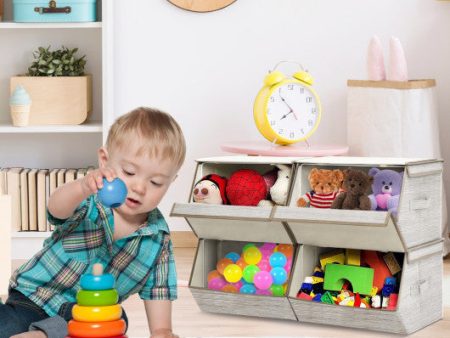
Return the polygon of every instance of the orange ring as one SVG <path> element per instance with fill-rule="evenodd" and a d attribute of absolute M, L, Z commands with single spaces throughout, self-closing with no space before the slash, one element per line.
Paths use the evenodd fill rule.
<path fill-rule="evenodd" d="M 118 319 L 120 320 L 105 322 L 99 322 L 95 323 L 81 322 L 70 320 L 68 324 L 68 329 L 69 335 L 82 338 L 90 338 L 111 337 L 124 335 L 126 328 L 126 322 L 122 319 Z"/>

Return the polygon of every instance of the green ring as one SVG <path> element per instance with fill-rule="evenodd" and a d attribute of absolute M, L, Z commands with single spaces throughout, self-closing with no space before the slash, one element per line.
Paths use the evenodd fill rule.
<path fill-rule="evenodd" d="M 81 306 L 108 306 L 117 304 L 119 297 L 118 293 L 116 289 L 109 289 L 111 290 L 92 291 L 86 290 L 82 290 L 78 291 L 76 298 L 77 300 L 77 304 Z"/>

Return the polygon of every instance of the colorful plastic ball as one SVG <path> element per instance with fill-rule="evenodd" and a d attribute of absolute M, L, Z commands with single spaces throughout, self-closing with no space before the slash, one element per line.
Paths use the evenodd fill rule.
<path fill-rule="evenodd" d="M 233 261 L 231 259 L 227 258 L 223 258 L 219 260 L 216 266 L 217 271 L 222 275 L 223 275 L 225 269 L 228 265 L 233 264 Z"/>
<path fill-rule="evenodd" d="M 115 281 L 114 276 L 108 273 L 105 273 L 101 275 L 86 274 L 82 275 L 80 281 L 80 285 L 83 290 L 103 290 L 114 289 L 115 285 Z"/>
<path fill-rule="evenodd" d="M 264 257 L 257 265 L 260 269 L 261 270 L 266 271 L 270 271 L 271 269 L 270 263 L 269 262 L 269 258 L 264 259 Z"/>
<path fill-rule="evenodd" d="M 221 276 L 221 275 L 217 270 L 213 270 L 208 273 L 207 279 L 208 283 L 211 279 L 217 278 L 220 278 Z"/>
<path fill-rule="evenodd" d="M 258 264 L 262 257 L 262 255 L 260 251 L 257 247 L 250 247 L 245 251 L 243 255 L 244 257 L 244 261 L 248 264 L 250 265 L 251 264 L 255 265 Z"/>
<path fill-rule="evenodd" d="M 242 282 L 242 278 L 241 280 L 235 283 L 230 283 L 238 289 L 236 290 L 240 290 L 240 289 L 244 284 L 244 282 Z"/>
<path fill-rule="evenodd" d="M 277 252 L 283 253 L 287 258 L 293 257 L 293 252 L 294 250 L 293 245 L 285 244 L 279 244 L 277 248 Z"/>
<path fill-rule="evenodd" d="M 261 295 L 270 296 L 272 295 L 272 293 L 270 289 L 263 290 L 261 289 L 257 289 L 256 292 L 257 295 Z"/>
<path fill-rule="evenodd" d="M 110 182 L 103 178 L 103 187 L 98 191 L 97 196 L 101 203 L 107 207 L 114 208 L 118 207 L 124 203 L 128 193 L 127 188 L 124 182 L 120 178 L 116 178 Z"/>
<path fill-rule="evenodd" d="M 108 290 L 93 291 L 87 290 L 79 290 L 76 296 L 77 304 L 81 306 L 108 306 L 117 304 L 119 297 L 118 293 L 116 289 L 112 289 Z"/>
<path fill-rule="evenodd" d="M 284 268 L 288 274 L 288 276 L 291 270 L 292 264 L 292 259 L 289 258 L 287 261 L 286 266 L 285 264 Z"/>
<path fill-rule="evenodd" d="M 218 278 L 215 278 L 211 279 L 208 283 L 208 289 L 217 291 L 222 289 L 227 283 L 222 277 Z"/>
<path fill-rule="evenodd" d="M 270 265 L 272 268 L 277 267 L 283 267 L 285 266 L 287 262 L 287 258 L 286 257 L 283 253 L 277 252 L 276 252 L 272 254 L 269 259 Z"/>
<path fill-rule="evenodd" d="M 257 246 L 253 243 L 248 243 L 246 244 L 245 244 L 242 250 L 243 254 L 248 248 L 252 247 L 256 247 Z"/>
<path fill-rule="evenodd" d="M 243 279 L 248 283 L 253 283 L 254 276 L 256 273 L 260 271 L 260 269 L 258 266 L 254 265 L 247 265 L 243 271 Z"/>
<path fill-rule="evenodd" d="M 222 291 L 232 293 L 237 293 L 240 291 L 238 291 L 239 289 L 235 286 L 231 284 L 227 284 L 220 290 Z"/>
<path fill-rule="evenodd" d="M 273 252 L 274 248 L 275 250 L 276 245 L 275 243 L 271 243 L 267 242 L 263 244 L 260 248 L 260 250 L 267 250 Z"/>
<path fill-rule="evenodd" d="M 225 258 L 228 258 L 232 260 L 234 264 L 235 263 L 237 262 L 237 261 L 240 257 L 241 256 L 237 253 L 235 252 L 231 252 L 227 254 L 226 253 Z"/>
<path fill-rule="evenodd" d="M 279 267 L 275 267 L 270 271 L 273 281 L 274 284 L 280 285 L 284 284 L 287 280 L 288 276 L 287 277 L 287 273 L 284 269 L 284 268 Z"/>
<path fill-rule="evenodd" d="M 234 264 L 231 264 L 227 266 L 224 271 L 224 276 L 226 280 L 227 281 L 231 283 L 235 283 L 239 281 L 242 277 L 242 270 L 238 265 Z"/>
<path fill-rule="evenodd" d="M 254 285 L 250 284 L 245 284 L 240 288 L 239 292 L 243 294 L 254 294 L 256 293 L 256 289 Z"/>
<path fill-rule="evenodd" d="M 244 269 L 248 264 L 246 263 L 242 257 L 235 263 L 240 267 L 241 267 L 242 270 L 244 270 Z"/>
<path fill-rule="evenodd" d="M 277 297 L 284 296 L 285 293 L 283 285 L 279 285 L 273 284 L 270 288 L 271 291 L 273 296 L 279 296 Z"/>
<path fill-rule="evenodd" d="M 259 271 L 259 272 L 255 274 L 253 283 L 257 288 L 261 290 L 265 290 L 269 289 L 273 282 L 270 272 L 266 271 Z"/>

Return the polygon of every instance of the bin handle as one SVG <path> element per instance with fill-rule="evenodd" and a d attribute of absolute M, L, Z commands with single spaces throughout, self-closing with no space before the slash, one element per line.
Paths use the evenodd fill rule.
<path fill-rule="evenodd" d="M 55 0 L 51 0 L 49 3 L 49 7 L 36 7 L 35 6 L 34 11 L 40 14 L 49 14 L 60 13 L 64 13 L 68 14 L 71 13 L 71 6 L 59 7 L 57 7 L 56 2 Z"/>

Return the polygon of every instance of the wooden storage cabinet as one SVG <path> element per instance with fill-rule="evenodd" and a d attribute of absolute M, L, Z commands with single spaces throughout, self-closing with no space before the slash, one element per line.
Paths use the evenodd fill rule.
<path fill-rule="evenodd" d="M 290 195 L 286 206 L 276 206 L 269 208 L 209 205 L 191 203 L 174 205 L 172 215 L 185 217 L 199 239 L 199 244 L 189 286 L 196 301 L 204 311 L 297 320 L 303 322 L 320 323 L 405 334 L 418 330 L 442 318 L 442 240 L 440 232 L 442 193 L 442 162 L 436 160 L 341 157 L 321 157 L 323 158 L 277 159 L 291 164 L 294 175 L 291 180 Z M 311 276 L 320 254 L 330 248 L 343 248 L 402 253 L 403 259 L 397 307 L 395 311 L 357 308 L 319 303 L 297 299 L 296 296 L 305 277 Z M 338 168 L 343 170 L 350 167 L 368 172 L 371 167 L 404 171 L 397 217 L 393 217 L 390 212 L 301 208 L 296 207 L 296 200 L 309 190 L 308 174 L 313 167 L 328 169 Z M 228 249 L 242 241 L 259 242 L 294 243 L 296 247 L 294 261 L 288 285 L 287 297 L 272 297 L 253 295 L 231 294 L 206 289 L 207 274 L 213 267 L 218 257 Z M 261 157 L 241 157 L 239 161 L 234 156 L 199 162 L 193 184 L 204 175 L 214 173 L 228 176 L 235 169 L 252 165 L 265 171 L 272 162 Z"/>

